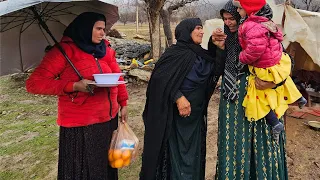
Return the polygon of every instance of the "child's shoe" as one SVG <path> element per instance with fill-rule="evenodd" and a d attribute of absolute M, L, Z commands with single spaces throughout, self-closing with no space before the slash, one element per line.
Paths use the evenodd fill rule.
<path fill-rule="evenodd" d="M 303 96 L 299 99 L 298 104 L 300 109 L 302 109 L 307 103 L 307 101 Z"/>
<path fill-rule="evenodd" d="M 279 138 L 280 134 L 284 129 L 284 125 L 280 122 L 279 123 L 272 127 L 272 133 L 273 139 L 277 142 L 279 142 Z"/>

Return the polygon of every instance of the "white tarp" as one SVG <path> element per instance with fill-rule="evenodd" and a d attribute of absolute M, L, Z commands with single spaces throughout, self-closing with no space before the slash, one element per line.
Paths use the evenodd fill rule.
<path fill-rule="evenodd" d="M 211 36 L 213 31 L 218 28 L 221 28 L 223 31 L 224 25 L 224 23 L 222 19 L 209 19 L 211 20 L 206 20 L 204 25 L 203 26 L 204 34 L 202 40 L 202 45 L 201 43 L 202 48 L 207 49 L 208 42 L 210 37 Z"/>
<path fill-rule="evenodd" d="M 289 36 L 287 37 L 290 42 L 294 42 L 294 40 L 299 43 L 312 59 L 316 64 L 320 66 L 320 33 L 319 35 L 320 29 L 320 13 L 312 12 L 301 10 L 297 10 L 293 8 L 290 6 L 286 6 L 285 11 L 286 9 L 286 14 L 290 14 L 296 11 L 304 21 L 306 23 L 301 25 L 297 30 L 300 28 L 300 34 L 302 35 L 295 34 L 294 37 L 305 36 L 298 40 L 292 39 Z M 291 24 L 293 24 L 295 19 L 291 23 L 286 17 L 286 21 L 285 26 L 286 32 L 290 32 L 293 33 L 294 29 L 291 29 Z M 306 33 L 301 31 L 305 28 L 308 35 L 304 35 Z M 288 23 L 288 27 L 286 29 L 286 23 Z"/>
<path fill-rule="evenodd" d="M 267 0 L 273 10 L 274 16 L 273 21 L 280 25 L 282 24 L 282 18 L 285 13 L 285 18 L 284 22 L 283 33 L 285 34 L 284 41 L 283 45 L 287 48 L 290 42 L 298 42 L 301 46 L 307 53 L 310 56 L 314 63 L 320 66 L 320 23 L 319 25 L 320 19 L 320 13 L 296 9 L 289 5 L 285 5 L 281 4 L 276 6 L 273 0 Z"/>

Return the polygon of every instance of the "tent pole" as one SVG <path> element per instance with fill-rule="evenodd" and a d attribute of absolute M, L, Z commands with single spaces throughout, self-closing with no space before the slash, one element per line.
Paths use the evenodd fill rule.
<path fill-rule="evenodd" d="M 81 80 L 84 79 L 82 76 L 71 61 L 64 50 L 59 43 L 55 38 L 44 21 L 42 19 L 38 12 L 36 10 L 34 6 L 33 6 L 29 8 L 31 9 L 31 10 L 34 14 L 39 23 L 43 28 L 50 36 L 54 42 L 57 47 L 63 55 L 68 62 L 72 67 L 78 76 Z M 92 88 L 89 86 L 87 86 L 87 88 L 89 91 L 92 96 L 94 94 Z"/>
<path fill-rule="evenodd" d="M 19 45 L 20 59 L 20 68 L 21 72 L 24 72 L 24 68 L 23 65 L 24 67 L 23 62 L 22 55 L 21 40 L 21 35 L 22 37 L 21 31 L 24 25 L 25 24 L 22 24 L 19 35 Z"/>

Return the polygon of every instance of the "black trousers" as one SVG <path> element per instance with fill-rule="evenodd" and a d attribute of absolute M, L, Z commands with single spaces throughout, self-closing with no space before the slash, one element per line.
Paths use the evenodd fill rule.
<path fill-rule="evenodd" d="M 91 125 L 83 127 L 76 127 L 72 128 L 60 127 L 59 148 L 58 175 L 58 180 L 118 180 L 118 173 L 117 169 L 111 168 L 108 161 L 108 152 L 112 136 L 113 131 L 117 129 L 118 125 L 118 115 L 115 118 L 107 122 L 98 124 Z"/>

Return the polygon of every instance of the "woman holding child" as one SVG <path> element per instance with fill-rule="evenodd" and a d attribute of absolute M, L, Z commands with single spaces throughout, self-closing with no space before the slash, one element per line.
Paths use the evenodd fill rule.
<path fill-rule="evenodd" d="M 285 144 L 285 131 L 279 132 L 279 141 L 273 139 L 272 126 L 268 124 L 265 118 L 253 121 L 249 121 L 245 114 L 245 110 L 242 105 L 247 93 L 247 86 L 250 73 L 247 65 L 242 64 L 239 60 L 239 55 L 243 50 L 240 45 L 238 37 L 238 26 L 246 19 L 242 19 L 237 11 L 238 7 L 234 6 L 232 0 L 230 0 L 220 12 L 225 24 L 224 31 L 216 30 L 210 39 L 209 46 L 210 51 L 225 51 L 225 68 L 222 80 L 222 87 L 219 112 L 218 135 L 218 157 L 216 171 L 216 179 L 244 179 L 248 180 L 263 179 L 269 180 L 276 179 L 287 180 L 288 176 L 286 161 Z M 246 12 L 250 11 L 249 17 L 260 16 L 266 16 L 265 12 L 273 12 L 264 0 L 240 0 L 240 3 L 246 7 Z M 256 78 L 255 84 L 256 88 L 262 90 L 276 88 L 282 84 L 276 84 L 270 82 L 266 82 Z M 282 116 L 278 121 L 283 122 Z"/>

